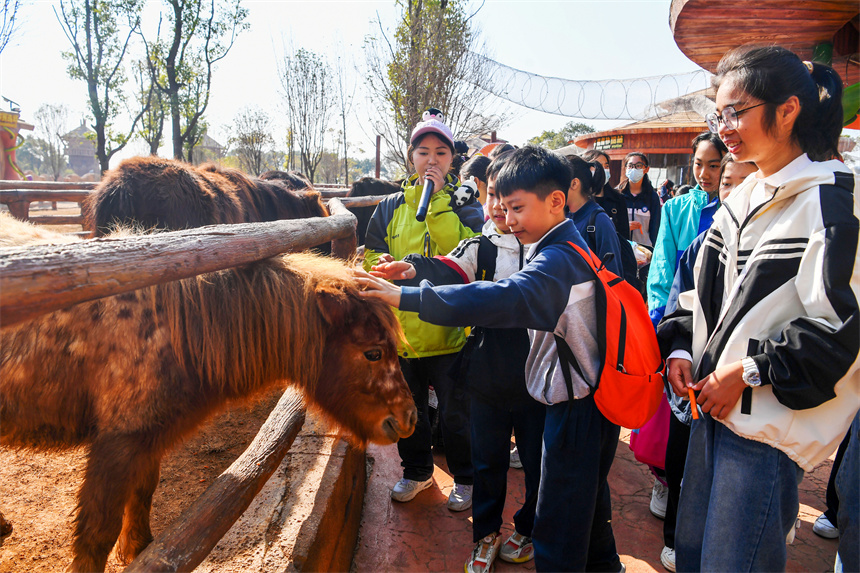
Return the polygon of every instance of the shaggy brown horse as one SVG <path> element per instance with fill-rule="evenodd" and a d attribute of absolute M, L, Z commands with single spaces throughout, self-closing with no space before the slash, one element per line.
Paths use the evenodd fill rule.
<path fill-rule="evenodd" d="M 146 230 L 156 229 L 179 230 L 215 224 L 226 224 L 328 216 L 329 212 L 322 202 L 321 197 L 304 177 L 284 172 L 267 172 L 267 180 L 250 178 L 240 171 L 209 164 L 198 167 L 174 160 L 155 157 L 134 157 L 121 162 L 118 167 L 107 172 L 102 181 L 83 205 L 89 228 L 94 230 L 94 236 L 104 236 L 118 226 L 133 226 Z"/>
<path fill-rule="evenodd" d="M 347 197 L 361 197 L 389 195 L 398 192 L 401 188 L 402 181 L 391 181 L 369 177 L 364 177 L 353 182 Z M 359 246 L 364 244 L 366 235 L 367 226 L 376 208 L 374 205 L 369 207 L 354 207 L 349 209 L 356 217 L 358 221 L 357 228 L 357 238 Z"/>
<path fill-rule="evenodd" d="M 150 543 L 149 513 L 163 454 L 227 402 L 245 398 L 278 384 L 299 386 L 307 404 L 342 429 L 355 444 L 391 443 L 412 433 L 418 415 L 399 367 L 396 348 L 400 329 L 388 305 L 361 297 L 348 267 L 335 259 L 308 254 L 294 254 L 81 304 L 0 330 L 0 444 L 49 450 L 89 445 L 88 463 L 78 498 L 71 571 L 101 571 L 115 542 L 120 560 L 130 561 Z M 1 225 L 0 234 L 9 234 L 11 225 Z"/>

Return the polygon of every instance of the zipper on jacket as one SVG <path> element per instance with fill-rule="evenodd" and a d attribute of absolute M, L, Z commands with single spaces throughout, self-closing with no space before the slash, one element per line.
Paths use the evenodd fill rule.
<path fill-rule="evenodd" d="M 743 229 L 758 212 L 774 201 L 778 192 L 782 187 L 781 186 L 776 188 L 771 198 L 753 209 L 747 216 L 742 224 L 738 225 L 735 247 L 736 253 L 740 243 L 740 236 Z M 729 307 L 722 308 L 718 320 L 703 349 L 703 356 L 706 353 L 716 334 L 720 329 L 725 318 Z M 700 366 L 702 361 L 700 357 L 695 369 L 695 375 L 697 379 L 701 378 Z M 726 203 L 725 208 L 737 226 L 738 220 Z M 736 284 L 728 296 L 735 295 L 738 288 Z M 724 303 L 729 303 L 728 297 Z M 739 282 L 743 277 L 738 277 Z"/>
<path fill-rule="evenodd" d="M 521 243 L 519 243 L 519 266 L 518 270 L 522 270 L 522 269 L 524 265 L 524 245 Z"/>

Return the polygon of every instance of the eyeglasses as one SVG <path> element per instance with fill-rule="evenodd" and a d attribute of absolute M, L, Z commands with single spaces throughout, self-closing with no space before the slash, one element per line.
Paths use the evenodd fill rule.
<path fill-rule="evenodd" d="M 627 168 L 636 169 L 643 169 L 647 166 L 643 163 L 636 163 L 634 164 L 629 164 L 628 163 Z"/>
<path fill-rule="evenodd" d="M 718 133 L 720 122 L 724 122 L 728 130 L 735 130 L 738 126 L 738 116 L 742 113 L 766 104 L 768 102 L 764 102 L 737 111 L 733 106 L 728 106 L 724 108 L 719 116 L 715 113 L 706 114 L 705 118 L 708 128 L 713 133 Z"/>

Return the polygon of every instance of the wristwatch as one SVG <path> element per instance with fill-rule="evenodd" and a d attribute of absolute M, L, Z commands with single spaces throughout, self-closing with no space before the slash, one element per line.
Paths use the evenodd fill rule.
<path fill-rule="evenodd" d="M 742 359 L 743 372 L 742 377 L 744 383 L 748 386 L 755 388 L 761 386 L 761 380 L 759 371 L 755 362 L 751 357 L 746 357 Z"/>

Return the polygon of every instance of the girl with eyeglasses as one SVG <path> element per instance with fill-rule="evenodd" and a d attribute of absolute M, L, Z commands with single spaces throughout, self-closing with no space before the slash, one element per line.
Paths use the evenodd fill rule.
<path fill-rule="evenodd" d="M 834 153 L 842 126 L 841 80 L 829 66 L 801 62 L 795 54 L 779 46 L 735 49 L 723 56 L 714 79 L 717 112 L 707 122 L 717 131 L 736 162 L 755 162 L 759 170 L 734 190 L 716 214 L 693 266 L 695 287 L 679 295 L 679 308 L 660 325 L 659 336 L 668 357 L 668 378 L 676 395 L 685 396 L 692 387 L 703 416 L 692 425 L 675 533 L 676 562 L 678 571 L 778 571 L 786 569 L 786 538 L 792 538 L 799 505 L 797 487 L 805 471 L 810 471 L 836 449 L 860 406 L 860 373 L 857 358 L 860 345 L 858 238 L 860 215 L 855 176 L 839 161 L 825 161 Z"/>
<path fill-rule="evenodd" d="M 620 184 L 617 188 L 625 198 L 630 224 L 630 240 L 651 248 L 656 242 L 660 224 L 661 210 L 661 201 L 648 176 L 649 164 L 647 157 L 642 152 L 631 152 L 624 159 L 625 172 Z"/>

